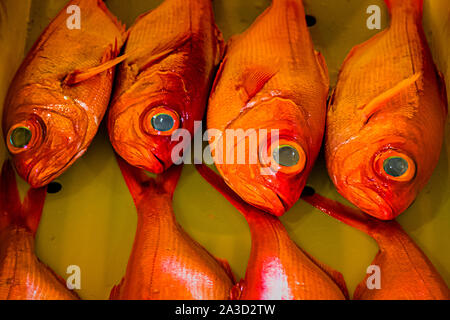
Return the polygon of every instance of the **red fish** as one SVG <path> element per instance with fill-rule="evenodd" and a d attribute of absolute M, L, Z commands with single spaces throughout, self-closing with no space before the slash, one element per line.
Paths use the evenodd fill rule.
<path fill-rule="evenodd" d="M 194 121 L 202 121 L 215 69 L 220 61 L 223 51 L 222 35 L 215 25 L 211 0 L 165 0 L 158 8 L 140 17 L 130 29 L 125 51 L 131 57 L 122 64 L 118 73 L 116 89 L 110 111 L 108 124 L 111 142 L 118 154 L 130 164 L 154 173 L 161 173 L 173 164 L 172 150 L 181 142 L 171 140 L 178 129 L 187 129 L 192 137 L 194 130 Z M 186 147 L 191 142 L 188 138 L 180 143 Z"/>
<path fill-rule="evenodd" d="M 208 129 L 221 132 L 216 136 L 210 135 L 210 143 L 213 150 L 216 166 L 228 185 L 247 202 L 277 216 L 281 216 L 297 202 L 319 152 L 323 139 L 326 115 L 326 102 L 329 91 L 329 79 L 326 64 L 321 54 L 314 51 L 312 40 L 309 33 L 301 0 L 273 0 L 272 4 L 245 33 L 232 39 L 215 81 L 208 111 Z M 254 142 L 255 131 L 260 141 Z M 261 130 L 268 130 L 267 139 Z M 279 134 L 276 138 L 274 130 L 278 130 Z M 239 136 L 239 132 L 245 133 Z"/>
<path fill-rule="evenodd" d="M 154 179 L 148 178 L 144 171 L 130 166 L 123 159 L 118 159 L 120 166 L 137 208 L 138 214 L 138 225 L 134 245 L 125 276 L 121 284 L 113 289 L 110 299 L 117 300 L 221 300 L 228 299 L 235 281 L 228 263 L 214 257 L 188 235 L 176 221 L 172 207 L 172 199 L 181 172 L 182 166 L 173 167 Z"/>
<path fill-rule="evenodd" d="M 113 83 L 114 65 L 121 62 L 125 57 L 116 58 L 125 37 L 124 28 L 108 10 L 102 0 L 72 0 L 67 5 L 50 24 L 37 41 L 17 72 L 8 92 L 3 115 L 3 131 L 7 146 L 12 155 L 15 166 L 20 176 L 29 182 L 32 187 L 40 187 L 46 185 L 59 176 L 85 153 L 97 132 L 108 105 Z M 78 6 L 81 20 L 80 29 L 68 29 L 68 23 L 70 16 L 67 12 L 68 6 Z"/>
<path fill-rule="evenodd" d="M 446 88 L 443 77 L 436 68 L 422 26 L 422 12 L 423 0 L 386 0 L 392 16 L 391 26 L 368 41 L 354 48 L 345 61 L 339 76 L 337 87 L 331 100 L 327 119 L 326 152 L 327 165 L 330 176 L 339 192 L 347 199 L 366 213 L 383 220 L 390 220 L 395 218 L 409 207 L 429 180 L 438 162 L 443 143 L 446 117 L 448 112 Z"/>
<path fill-rule="evenodd" d="M 221 178 L 206 166 L 196 166 L 202 176 L 243 214 L 249 225 L 252 237 L 252 248 L 245 278 L 233 290 L 233 299 L 250 300 L 343 300 L 349 298 L 345 282 L 342 275 L 316 260 L 297 246 L 290 238 L 286 230 L 279 219 L 245 203 L 229 188 Z"/>
<path fill-rule="evenodd" d="M 337 219 L 369 235 L 378 243 L 380 250 L 371 265 L 380 267 L 381 277 L 381 290 L 369 290 L 367 284 L 368 277 L 358 286 L 354 295 L 354 300 L 450 300 L 450 290 L 443 279 L 430 261 L 422 251 L 412 240 L 396 221 L 383 222 L 368 216 L 358 210 L 347 207 L 337 202 L 322 197 L 317 194 L 301 197 L 316 208 Z"/>
<path fill-rule="evenodd" d="M 0 185 L 0 300 L 75 300 L 80 298 L 66 287 L 64 281 L 59 277 L 48 267 L 38 260 L 35 254 L 35 235 L 39 224 L 46 195 L 46 188 L 34 189 L 29 190 L 23 204 L 21 203 L 16 184 L 15 173 L 10 162 L 8 160 L 3 166 Z"/>

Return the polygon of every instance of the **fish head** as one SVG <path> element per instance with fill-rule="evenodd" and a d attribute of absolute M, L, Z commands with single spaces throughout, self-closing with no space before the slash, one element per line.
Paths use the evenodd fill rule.
<path fill-rule="evenodd" d="M 160 174 L 166 170 L 177 160 L 173 154 L 174 147 L 181 145 L 182 149 L 189 145 L 194 129 L 194 119 L 201 120 L 205 108 L 194 108 L 191 104 L 182 78 L 174 73 L 164 73 L 156 72 L 151 76 L 136 83 L 132 90 L 123 94 L 113 103 L 108 120 L 110 139 L 117 153 L 130 164 L 156 174 Z M 183 134 L 177 135 L 181 132 L 189 132 L 189 137 Z"/>
<path fill-rule="evenodd" d="M 366 213 L 382 220 L 393 220 L 412 204 L 429 176 L 426 172 L 430 164 L 431 158 L 435 157 L 430 149 L 429 159 L 422 153 L 419 140 L 404 136 L 400 133 L 396 135 L 372 135 L 361 132 L 360 135 L 351 139 L 332 152 L 327 152 L 327 162 L 330 175 L 340 193 L 347 199 Z M 422 151 L 428 149 L 424 144 Z M 384 132 L 390 132 L 386 127 Z"/>
<path fill-rule="evenodd" d="M 303 110 L 290 100 L 278 98 L 274 98 L 259 102 L 243 111 L 239 117 L 231 123 L 212 146 L 213 155 L 218 169 L 229 186 L 244 200 L 252 205 L 276 216 L 281 216 L 293 206 L 299 199 L 320 147 L 323 136 L 323 130 L 317 140 L 312 139 L 309 135 L 311 129 Z"/>
<path fill-rule="evenodd" d="M 29 105 L 21 105 L 10 109 L 14 113 L 5 113 L 4 122 L 4 133 L 7 147 L 12 156 L 14 164 L 19 175 L 24 179 L 34 188 L 45 186 L 62 174 L 74 161 L 86 151 L 84 147 L 88 126 L 88 115 L 82 106 L 76 102 L 70 103 L 68 100 L 67 104 Z"/>

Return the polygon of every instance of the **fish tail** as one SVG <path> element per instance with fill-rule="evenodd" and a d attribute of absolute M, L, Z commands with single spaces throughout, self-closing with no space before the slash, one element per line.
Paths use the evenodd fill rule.
<path fill-rule="evenodd" d="M 146 174 L 145 170 L 132 166 L 125 161 L 121 157 L 117 155 L 117 161 L 118 163 L 125 181 L 136 204 L 137 204 L 143 195 L 148 189 L 161 190 L 173 197 L 177 185 L 182 171 L 182 166 L 173 166 L 165 172 L 156 176 L 156 178 L 150 177 Z"/>
<path fill-rule="evenodd" d="M 196 169 L 205 180 L 220 193 L 238 210 L 242 213 L 248 221 L 253 211 L 257 210 L 246 203 L 228 186 L 222 178 L 211 169 L 202 163 L 201 165 L 196 165 Z"/>
<path fill-rule="evenodd" d="M 371 236 L 372 236 L 372 219 L 363 214 L 362 212 L 356 209 L 351 208 L 340 203 L 324 197 L 316 193 L 312 195 L 303 195 L 302 199 L 317 209 L 334 218 Z"/>
<path fill-rule="evenodd" d="M 23 227 L 35 234 L 38 228 L 44 206 L 46 195 L 46 187 L 37 189 L 29 189 L 22 205 L 17 186 L 15 171 L 9 159 L 3 165 L 0 181 L 0 213 L 2 213 L 0 217 L 0 228 L 4 228 L 12 224 Z"/>
<path fill-rule="evenodd" d="M 424 0 L 384 0 L 391 14 L 392 15 L 394 11 L 400 10 L 405 11 L 409 11 L 417 13 L 421 18 L 423 14 L 423 4 Z"/>

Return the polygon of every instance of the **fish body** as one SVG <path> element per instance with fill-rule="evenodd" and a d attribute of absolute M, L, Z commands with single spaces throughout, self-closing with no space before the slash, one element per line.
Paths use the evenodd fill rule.
<path fill-rule="evenodd" d="M 422 10 L 423 0 L 387 0 L 392 18 L 391 26 L 368 41 L 354 48 L 345 61 L 339 76 L 338 84 L 330 103 L 327 122 L 326 145 L 326 158 L 329 174 L 340 193 L 363 211 L 382 220 L 392 220 L 408 208 L 428 181 L 438 161 L 443 142 L 446 118 L 448 110 L 444 79 L 434 65 L 422 26 Z"/>
<path fill-rule="evenodd" d="M 323 57 L 314 50 L 312 41 L 307 28 L 302 0 L 274 0 L 272 4 L 246 32 L 230 40 L 224 60 L 219 70 L 213 89 L 208 110 L 208 129 L 218 131 L 219 134 L 210 135 L 210 143 L 216 166 L 228 185 L 247 202 L 277 216 L 283 215 L 298 200 L 321 147 L 325 128 L 326 102 L 329 90 L 328 72 Z M 255 130 L 257 137 L 256 149 L 252 147 Z M 278 151 L 282 155 L 279 160 L 274 159 Z M 238 155 L 241 148 L 247 152 Z M 227 132 L 237 134 L 228 136 Z M 243 134 L 239 138 L 239 129 Z M 267 137 L 263 131 L 267 129 Z"/>
<path fill-rule="evenodd" d="M 108 105 L 112 88 L 115 59 L 125 39 L 124 28 L 108 10 L 102 0 L 72 0 L 67 5 L 50 24 L 37 41 L 17 72 L 9 89 L 5 104 L 3 116 L 3 131 L 9 151 L 13 156 L 13 161 L 20 176 L 29 182 L 32 187 L 40 187 L 49 183 L 60 175 L 85 153 L 97 132 Z M 80 29 L 70 29 L 71 15 L 67 12 L 76 12 L 73 6 L 78 6 L 81 21 Z"/>
<path fill-rule="evenodd" d="M 158 177 L 156 181 L 146 177 L 142 170 L 130 167 L 124 160 L 118 160 L 137 207 L 138 215 L 138 225 L 133 248 L 128 264 L 126 274 L 121 284 L 113 289 L 110 299 L 117 300 L 225 300 L 229 298 L 235 281 L 228 263 L 215 258 L 189 236 L 176 221 L 172 207 L 172 198 L 182 167 L 173 167 Z"/>
<path fill-rule="evenodd" d="M 0 218 L 0 300 L 78 300 L 78 296 L 66 287 L 64 281 L 60 278 L 46 265 L 39 261 L 35 254 L 35 236 L 45 199 L 46 192 L 45 188 L 30 190 L 22 206 L 16 184 L 14 171 L 10 163 L 6 162 L 3 167 L 1 179 L 0 196 L 0 207 L 2 214 Z"/>
<path fill-rule="evenodd" d="M 178 145 L 188 146 L 191 140 L 172 141 L 172 137 L 178 129 L 186 129 L 192 137 L 194 133 L 194 121 L 202 121 L 214 73 L 223 53 L 223 40 L 220 32 L 215 24 L 211 0 L 165 0 L 159 7 L 140 17 L 130 29 L 125 51 L 130 56 L 120 67 L 117 77 L 117 83 L 113 100 L 109 114 L 108 123 L 111 142 L 116 151 L 130 164 L 154 173 L 162 173 L 173 164 L 172 150 Z"/>
<path fill-rule="evenodd" d="M 232 298 L 243 300 L 343 300 L 349 298 L 345 282 L 341 274 L 318 261 L 298 247 L 290 238 L 286 230 L 278 218 L 264 212 L 245 203 L 212 171 L 204 166 L 198 166 L 197 168 L 204 178 L 228 199 L 245 217 L 250 228 L 252 240 L 251 252 L 245 277 L 233 290 Z"/>
<path fill-rule="evenodd" d="M 325 213 L 371 236 L 378 244 L 380 250 L 371 265 L 379 267 L 381 289 L 368 289 L 368 282 L 373 278 L 373 274 L 368 275 L 358 286 L 354 294 L 354 300 L 450 300 L 450 290 L 441 276 L 428 258 L 396 221 L 383 222 L 368 216 L 358 210 L 347 207 L 337 202 L 315 195 L 304 197 L 304 200 Z"/>

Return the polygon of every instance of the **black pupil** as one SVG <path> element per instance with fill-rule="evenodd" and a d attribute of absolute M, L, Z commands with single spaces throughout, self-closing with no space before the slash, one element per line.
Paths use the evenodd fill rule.
<path fill-rule="evenodd" d="M 47 193 L 51 194 L 55 194 L 60 192 L 62 189 L 62 185 L 60 183 L 56 182 L 53 182 L 49 184 L 47 188 Z"/>
<path fill-rule="evenodd" d="M 300 159 L 300 157 L 298 151 L 294 148 L 290 146 L 283 146 L 274 151 L 273 156 L 275 161 L 280 165 L 286 167 L 291 167 L 297 165 Z"/>
<path fill-rule="evenodd" d="M 11 134 L 10 141 L 11 145 L 17 148 L 24 148 L 28 145 L 32 138 L 32 134 L 30 130 L 27 128 L 23 127 L 19 127 L 14 130 Z"/>
<path fill-rule="evenodd" d="M 387 159 L 384 163 L 384 169 L 387 174 L 392 176 L 395 177 L 400 177 L 404 175 L 407 171 L 409 167 L 408 163 L 405 159 L 397 157 Z"/>
<path fill-rule="evenodd" d="M 152 118 L 152 125 L 155 130 L 162 132 L 166 132 L 172 130 L 175 124 L 175 122 L 171 115 L 165 114 L 158 114 Z"/>

